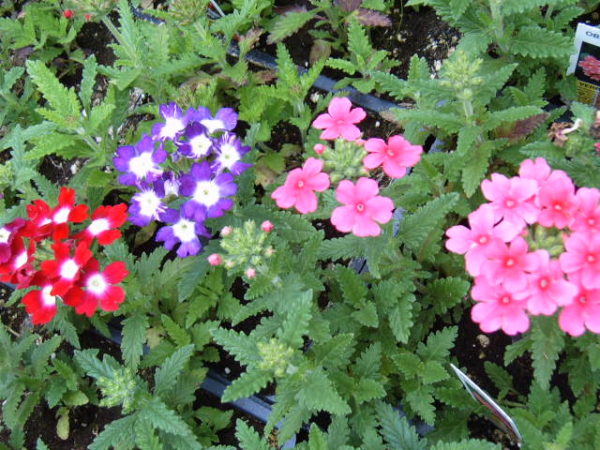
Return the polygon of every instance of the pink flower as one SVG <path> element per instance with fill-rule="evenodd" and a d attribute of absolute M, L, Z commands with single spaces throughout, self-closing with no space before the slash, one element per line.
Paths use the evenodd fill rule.
<path fill-rule="evenodd" d="M 323 154 L 324 150 L 325 152 L 326 147 L 325 145 L 318 143 L 319 144 L 315 144 L 313 150 L 314 148 L 315 153 L 319 155 Z"/>
<path fill-rule="evenodd" d="M 485 274 L 487 281 L 492 285 L 503 284 L 506 290 L 513 293 L 524 289 L 527 285 L 527 280 L 524 272 L 531 272 L 538 269 L 540 262 L 538 253 L 528 253 L 528 246 L 526 241 L 522 237 L 518 236 L 508 246 L 503 243 L 495 244 L 488 248 L 487 255 L 490 259 L 484 262 L 481 268 L 481 272 Z"/>
<path fill-rule="evenodd" d="M 350 232 L 360 237 L 377 236 L 382 232 L 377 222 L 384 224 L 391 220 L 394 207 L 392 200 L 386 197 L 378 196 L 379 190 L 377 182 L 369 178 L 361 177 L 355 185 L 350 181 L 344 179 L 339 183 L 336 193 L 336 199 L 345 205 L 335 208 L 330 219 L 337 230 L 343 232 Z"/>
<path fill-rule="evenodd" d="M 310 213 L 316 211 L 318 204 L 317 198 L 314 191 L 321 192 L 329 188 L 330 184 L 329 176 L 321 171 L 323 167 L 323 161 L 313 158 L 308 158 L 302 168 L 296 168 L 289 173 L 284 185 L 276 189 L 271 196 L 276 202 L 279 207 L 286 209 L 295 206 L 298 211 L 303 214 Z"/>
<path fill-rule="evenodd" d="M 484 204 L 477 210 L 471 213 L 468 218 L 470 229 L 460 225 L 451 227 L 446 231 L 446 235 L 449 239 L 446 242 L 446 247 L 449 251 L 460 254 L 465 254 L 466 266 L 467 271 L 474 277 L 479 277 L 481 266 L 487 259 L 486 253 L 489 246 L 495 243 L 509 242 L 515 238 L 520 230 L 509 222 L 504 221 L 495 226 L 494 211 L 490 205 Z"/>
<path fill-rule="evenodd" d="M 221 255 L 218 254 L 218 253 L 214 253 L 207 257 L 207 259 L 210 265 L 214 266 L 218 266 L 222 264 L 223 261 Z"/>
<path fill-rule="evenodd" d="M 600 333 L 600 289 L 588 289 L 582 285 L 579 272 L 569 275 L 569 280 L 576 286 L 577 290 L 574 300 L 572 303 L 564 307 L 559 316 L 559 325 L 562 330 L 573 336 L 579 336 L 583 334 L 586 328 L 595 333 Z"/>
<path fill-rule="evenodd" d="M 250 268 L 246 270 L 245 274 L 248 279 L 252 279 L 256 277 L 256 271 L 254 268 Z"/>
<path fill-rule="evenodd" d="M 320 136 L 321 139 L 330 140 L 334 140 L 341 136 L 348 141 L 354 141 L 360 137 L 360 129 L 354 124 L 362 121 L 366 116 L 365 111 L 361 108 L 356 108 L 352 109 L 352 104 L 348 98 L 333 98 L 328 108 L 328 114 L 322 114 L 317 117 L 313 123 L 313 127 L 317 129 L 324 129 Z"/>
<path fill-rule="evenodd" d="M 232 231 L 232 227 L 228 226 L 226 226 L 222 228 L 221 232 L 221 236 L 225 237 L 230 235 Z"/>
<path fill-rule="evenodd" d="M 554 226 L 559 229 L 564 228 L 570 224 L 573 219 L 573 215 L 578 205 L 579 200 L 575 195 L 575 187 L 573 183 L 566 173 L 562 171 L 554 171 L 540 189 L 537 196 L 537 200 L 541 210 L 537 219 L 540 224 L 545 227 L 550 227 Z"/>
<path fill-rule="evenodd" d="M 261 230 L 267 233 L 271 232 L 274 228 L 274 226 L 268 219 L 261 224 Z"/>
<path fill-rule="evenodd" d="M 570 226 L 571 230 L 585 232 L 590 234 L 599 233 L 600 231 L 600 193 L 599 189 L 582 187 L 578 190 L 576 195 L 579 200 L 579 206 L 574 216 L 573 222 Z"/>
<path fill-rule="evenodd" d="M 472 290 L 471 295 L 473 299 L 479 302 L 471 309 L 471 316 L 473 321 L 480 324 L 480 329 L 486 333 L 493 332 L 502 329 L 507 335 L 515 335 L 518 333 L 527 331 L 529 327 L 529 318 L 525 311 L 527 303 L 525 300 L 519 300 L 502 286 L 491 286 L 484 277 L 478 277 Z"/>
<path fill-rule="evenodd" d="M 580 272 L 581 276 L 581 285 L 587 289 L 596 289 L 600 288 L 600 234 L 596 233 L 590 236 L 580 232 L 575 232 L 566 240 L 565 245 L 566 251 L 560 255 L 559 259 L 562 270 L 568 274 L 570 278 L 574 272 Z"/>
<path fill-rule="evenodd" d="M 413 145 L 401 136 L 397 135 L 389 138 L 387 145 L 384 140 L 377 138 L 371 138 L 366 141 L 364 147 L 370 154 L 365 157 L 363 161 L 365 168 L 369 169 L 373 169 L 383 164 L 383 169 L 387 175 L 393 178 L 401 178 L 406 174 L 407 168 L 415 165 L 419 162 L 421 154 L 423 150 L 421 146 Z"/>
<path fill-rule="evenodd" d="M 535 162 L 529 159 L 522 162 L 520 167 L 519 174 L 521 178 L 527 179 L 531 179 L 537 181 L 540 186 L 547 180 L 551 173 L 551 169 L 544 158 L 538 157 Z"/>
<path fill-rule="evenodd" d="M 557 260 L 551 260 L 548 251 L 541 250 L 536 253 L 539 255 L 540 267 L 534 272 L 527 276 L 528 281 L 527 288 L 514 296 L 520 299 L 527 299 L 527 306 L 530 313 L 534 315 L 551 315 L 555 313 L 558 306 L 564 306 L 571 303 L 577 291 L 576 286 L 564 279 L 564 275 Z"/>
<path fill-rule="evenodd" d="M 489 200 L 495 211 L 497 220 L 503 218 L 521 228 L 527 223 L 531 224 L 535 222 L 539 213 L 539 209 L 533 204 L 533 199 L 538 189 L 538 183 L 534 180 L 515 177 L 509 179 L 503 175 L 494 173 L 491 180 L 483 180 L 481 187 L 485 198 Z"/>

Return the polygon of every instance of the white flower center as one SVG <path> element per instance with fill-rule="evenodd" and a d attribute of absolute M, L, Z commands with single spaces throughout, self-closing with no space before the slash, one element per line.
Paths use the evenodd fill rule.
<path fill-rule="evenodd" d="M 195 200 L 199 203 L 208 207 L 212 206 L 218 202 L 220 198 L 220 191 L 219 186 L 212 181 L 202 181 L 197 183 L 196 189 L 193 195 L 194 200 Z"/>
<path fill-rule="evenodd" d="M 181 219 L 180 221 L 172 226 L 173 232 L 176 237 L 180 239 L 182 243 L 190 242 L 197 239 L 195 231 L 195 223 L 191 221 L 185 219 Z"/>
<path fill-rule="evenodd" d="M 77 264 L 73 259 L 69 259 L 61 266 L 60 271 L 60 276 L 65 279 L 72 280 L 78 272 L 79 268 Z"/>
<path fill-rule="evenodd" d="M 99 295 L 103 294 L 106 290 L 107 284 L 103 276 L 99 274 L 95 274 L 88 279 L 87 284 L 87 289 L 94 293 L 94 294 Z"/>
<path fill-rule="evenodd" d="M 223 166 L 229 169 L 237 162 L 240 160 L 240 156 L 235 147 L 229 144 L 224 144 L 226 145 L 221 146 L 220 150 L 219 161 Z"/>
<path fill-rule="evenodd" d="M 9 238 L 11 234 L 11 232 L 4 227 L 3 227 L 1 228 L 0 229 L 0 244 L 2 244 L 7 243 Z"/>
<path fill-rule="evenodd" d="M 52 290 L 52 286 L 51 285 L 43 288 L 41 294 L 41 298 L 44 305 L 45 306 L 51 306 L 55 305 L 56 301 L 56 296 L 54 296 L 50 294 Z"/>
<path fill-rule="evenodd" d="M 59 209 L 59 211 L 53 216 L 53 221 L 58 224 L 67 222 L 69 214 L 71 210 L 70 208 L 66 207 Z"/>
<path fill-rule="evenodd" d="M 162 129 L 160 135 L 162 137 L 172 138 L 186 126 L 183 123 L 180 119 L 170 117 L 166 119 L 165 125 Z"/>
<path fill-rule="evenodd" d="M 150 172 L 156 171 L 154 162 L 152 160 L 152 153 L 148 152 L 144 152 L 141 154 L 131 159 L 129 163 L 129 168 L 131 172 L 135 174 L 138 179 L 145 177 Z"/>
<path fill-rule="evenodd" d="M 103 219 L 97 219 L 92 222 L 88 228 L 88 231 L 94 236 L 96 236 L 104 231 L 109 230 L 110 226 L 109 222 L 105 219 L 101 218 Z"/>
<path fill-rule="evenodd" d="M 25 251 L 20 254 L 19 254 L 15 260 L 14 265 L 14 269 L 16 270 L 20 268 L 25 265 L 28 259 L 28 256 L 26 251 Z"/>
<path fill-rule="evenodd" d="M 225 125 L 224 124 L 221 120 L 215 119 L 205 119 L 200 122 L 200 123 L 206 127 L 208 129 L 209 133 L 212 133 L 218 130 L 225 129 Z"/>
<path fill-rule="evenodd" d="M 136 195 L 138 199 L 140 206 L 140 214 L 146 217 L 156 217 L 158 209 L 161 205 L 161 200 L 154 191 L 149 190 Z"/>
<path fill-rule="evenodd" d="M 192 152 L 195 157 L 201 157 L 206 155 L 212 146 L 212 142 L 210 138 L 204 134 L 200 134 L 192 138 L 189 143 L 192 148 Z"/>

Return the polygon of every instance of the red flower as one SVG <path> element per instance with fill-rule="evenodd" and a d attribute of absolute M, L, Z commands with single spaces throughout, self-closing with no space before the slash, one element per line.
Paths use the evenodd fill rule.
<path fill-rule="evenodd" d="M 104 245 L 109 245 L 117 239 L 121 237 L 121 232 L 117 228 L 124 224 L 127 218 L 127 205 L 123 203 L 115 206 L 101 206 L 96 209 L 92 215 L 92 223 L 84 230 L 75 236 L 76 239 L 81 239 L 90 245 L 94 238 L 98 239 L 99 244 Z"/>
<path fill-rule="evenodd" d="M 10 252 L 11 256 L 4 264 L 0 264 L 0 281 L 18 284 L 18 288 L 22 288 L 29 287 L 31 278 L 34 271 L 32 266 L 33 258 L 35 251 L 35 243 L 31 240 L 27 249 L 22 239 L 16 239 L 12 241 Z"/>
<path fill-rule="evenodd" d="M 6 263 L 12 255 L 11 246 L 13 241 L 18 235 L 20 229 L 25 225 L 26 221 L 21 218 L 17 218 L 6 225 L 0 227 L 0 264 Z"/>
<path fill-rule="evenodd" d="M 51 321 L 56 314 L 56 296 L 50 294 L 53 288 L 51 284 L 46 285 L 42 286 L 42 290 L 36 290 L 28 292 L 23 298 L 22 301 L 26 308 L 27 313 L 32 314 L 32 321 L 34 325 L 41 324 L 45 324 Z"/>
<path fill-rule="evenodd" d="M 55 260 L 49 260 L 41 262 L 41 268 L 44 275 L 48 278 L 53 280 L 53 288 L 51 292 L 52 295 L 64 296 L 73 286 L 80 276 L 81 270 L 91 258 L 92 254 L 86 242 L 80 242 L 75 251 L 74 257 L 71 257 L 71 248 L 65 243 L 58 242 L 53 245 Z"/>
<path fill-rule="evenodd" d="M 70 9 L 68 9 L 63 12 L 63 16 L 68 19 L 69 19 L 73 18 L 74 14 L 74 11 Z"/>
<path fill-rule="evenodd" d="M 58 204 L 52 211 L 51 215 L 51 219 L 55 226 L 53 235 L 53 239 L 57 241 L 62 239 L 66 239 L 69 235 L 69 231 L 68 222 L 75 223 L 80 223 L 84 221 L 88 218 L 88 206 L 83 204 L 81 205 L 75 205 L 75 190 L 73 189 L 62 187 L 59 195 Z"/>
<path fill-rule="evenodd" d="M 64 297 L 65 303 L 75 307 L 77 313 L 91 317 L 97 309 L 99 303 L 101 309 L 105 311 L 116 311 L 125 298 L 125 293 L 122 287 L 113 285 L 121 282 L 129 273 L 124 262 L 118 261 L 108 265 L 103 272 L 100 271 L 99 262 L 95 259 L 91 259 L 83 270 L 85 274 L 78 286 L 74 286 Z M 85 291 L 81 288 L 84 287 Z"/>

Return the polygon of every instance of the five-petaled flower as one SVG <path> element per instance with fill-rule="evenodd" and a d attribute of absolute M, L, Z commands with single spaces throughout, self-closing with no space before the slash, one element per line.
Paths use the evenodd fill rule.
<path fill-rule="evenodd" d="M 362 176 L 356 184 L 348 180 L 344 180 L 339 183 L 336 193 L 337 200 L 345 205 L 334 209 L 331 218 L 332 223 L 339 232 L 351 232 L 359 237 L 378 236 L 381 232 L 379 225 L 387 223 L 392 217 L 394 206 L 392 200 L 386 197 L 378 196 L 379 188 L 376 181 Z"/>
<path fill-rule="evenodd" d="M 361 133 L 359 128 L 355 124 L 361 122 L 366 116 L 365 111 L 361 108 L 356 108 L 352 109 L 352 104 L 349 99 L 344 97 L 340 98 L 333 98 L 328 108 L 328 113 L 322 114 L 317 117 L 313 123 L 313 127 L 317 129 L 324 129 L 320 136 L 321 139 L 330 140 L 334 140 L 340 137 L 348 141 L 353 141 L 359 138 Z"/>
<path fill-rule="evenodd" d="M 317 196 L 314 192 L 321 192 L 327 190 L 330 184 L 330 180 L 327 174 L 322 172 L 324 162 L 314 158 L 308 158 L 302 168 L 296 168 L 289 173 L 284 185 L 276 189 L 271 196 L 276 202 L 279 207 L 286 209 L 294 206 L 300 213 L 305 214 L 316 211 L 318 204 Z"/>
<path fill-rule="evenodd" d="M 385 173 L 392 178 L 401 178 L 405 176 L 407 172 L 407 168 L 415 165 L 419 162 L 421 154 L 423 150 L 421 146 L 417 145 L 413 145 L 402 136 L 397 135 L 389 138 L 387 143 L 383 140 L 379 138 L 370 138 L 365 142 L 364 147 L 369 153 L 363 160 L 364 166 L 368 169 L 373 169 L 382 165 Z"/>

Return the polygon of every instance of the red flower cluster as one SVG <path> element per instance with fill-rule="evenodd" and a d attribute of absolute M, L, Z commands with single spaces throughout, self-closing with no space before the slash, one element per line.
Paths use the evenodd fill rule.
<path fill-rule="evenodd" d="M 577 64 L 583 69 L 584 74 L 593 80 L 600 81 L 600 61 L 593 56 L 589 55 Z"/>
<path fill-rule="evenodd" d="M 57 206 L 51 208 L 44 200 L 37 200 L 27 207 L 28 220 L 18 218 L 0 228 L 0 281 L 15 283 L 17 288 L 40 287 L 26 294 L 23 299 L 27 312 L 32 315 L 34 324 L 48 323 L 55 316 L 57 296 L 66 304 L 75 308 L 76 312 L 91 317 L 99 306 L 104 311 L 116 311 L 125 296 L 123 288 L 114 285 L 121 282 L 128 274 L 124 262 L 114 262 L 101 271 L 99 262 L 93 257 L 91 248 L 95 240 L 101 245 L 109 245 L 122 236 L 118 229 L 127 219 L 127 206 L 123 204 L 112 206 L 100 206 L 92 214 L 90 224 L 78 233 L 72 235 L 71 224 L 80 224 L 88 219 L 88 206 L 75 204 L 75 190 L 63 187 L 60 192 Z"/>

